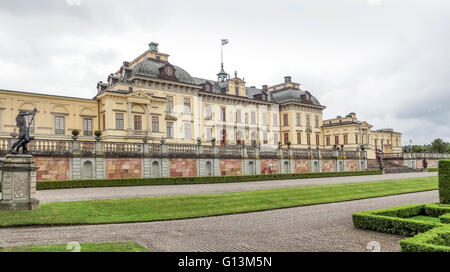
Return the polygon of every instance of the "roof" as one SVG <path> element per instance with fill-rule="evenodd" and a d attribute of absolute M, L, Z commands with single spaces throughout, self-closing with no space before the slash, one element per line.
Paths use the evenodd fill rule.
<path fill-rule="evenodd" d="M 305 103 L 304 97 L 303 99 L 302 96 L 310 92 L 308 92 L 300 89 L 290 88 L 286 88 L 281 90 L 271 92 L 272 96 L 272 101 L 279 103 L 294 102 Z M 311 103 L 314 105 L 318 106 L 322 106 L 318 100 L 317 98 L 312 95 L 311 96 Z"/>
<path fill-rule="evenodd" d="M 157 78 L 161 74 L 159 69 L 169 63 L 168 62 L 155 60 L 155 59 L 148 58 L 135 65 L 132 69 L 131 76 L 135 75 L 151 77 Z M 192 84 L 197 84 L 187 71 L 175 65 L 171 64 L 175 70 L 175 77 L 181 82 Z"/>

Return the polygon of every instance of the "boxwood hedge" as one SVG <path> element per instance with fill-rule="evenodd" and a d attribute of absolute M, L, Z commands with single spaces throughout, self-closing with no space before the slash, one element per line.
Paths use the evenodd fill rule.
<path fill-rule="evenodd" d="M 375 210 L 353 213 L 353 222 L 355 227 L 394 234 L 399 234 L 407 236 L 415 236 L 400 241 L 401 250 L 405 252 L 428 252 L 432 251 L 439 252 L 450 252 L 450 224 L 450 205 L 437 204 L 412 204 L 386 209 Z M 419 221 L 409 218 L 418 215 L 424 215 L 440 218 L 440 223 Z"/>
<path fill-rule="evenodd" d="M 359 212 L 353 214 L 352 217 L 354 226 L 358 228 L 367 229 L 394 234 L 399 234 L 407 236 L 412 236 L 443 225 L 442 223 L 426 222 L 408 219 L 410 217 L 418 215 L 425 214 L 425 205 L 421 204 L 412 204 L 392 208 Z"/>
<path fill-rule="evenodd" d="M 445 225 L 445 226 L 433 229 L 427 232 L 419 234 L 413 237 L 404 239 L 400 241 L 401 251 L 404 252 L 450 252 L 450 225 Z"/>
<path fill-rule="evenodd" d="M 245 182 L 271 180 L 296 179 L 316 178 L 350 176 L 382 174 L 380 170 L 371 170 L 369 171 L 341 172 L 302 173 L 288 174 L 253 175 L 231 176 L 213 176 L 191 177 L 175 177 L 153 178 L 120 179 L 95 179 L 73 180 L 45 181 L 41 181 L 37 182 L 37 190 L 58 189 L 75 188 L 98 187 L 136 186 L 151 185 L 163 185 L 186 184 L 226 183 L 231 182 Z"/>
<path fill-rule="evenodd" d="M 439 175 L 438 173 L 439 179 L 439 187 L 440 203 L 445 204 L 450 204 L 450 159 L 441 159 L 439 162 Z"/>

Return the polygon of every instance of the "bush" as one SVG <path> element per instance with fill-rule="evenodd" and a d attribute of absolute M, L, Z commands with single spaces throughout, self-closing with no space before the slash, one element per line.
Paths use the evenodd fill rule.
<path fill-rule="evenodd" d="M 388 209 L 375 210 L 359 212 L 352 215 L 354 226 L 358 228 L 367 229 L 394 234 L 399 234 L 407 236 L 412 236 L 429 230 L 442 225 L 442 223 L 424 222 L 408 219 L 410 217 L 422 214 L 425 214 L 425 205 L 421 204 L 412 204 Z"/>
<path fill-rule="evenodd" d="M 444 226 L 442 227 L 436 228 L 424 233 L 422 233 L 414 237 L 404 239 L 400 241 L 401 251 L 404 252 L 450 252 L 450 226 Z"/>
<path fill-rule="evenodd" d="M 438 168 L 428 168 L 427 171 L 430 172 L 438 172 Z"/>
<path fill-rule="evenodd" d="M 425 207 L 425 213 L 430 216 L 434 217 L 438 217 L 444 214 L 449 213 L 450 213 L 450 205 L 437 204 L 437 203 L 435 204 L 427 204 Z"/>
<path fill-rule="evenodd" d="M 445 204 L 450 204 L 450 159 L 441 159 L 439 163 L 439 175 L 438 173 L 439 179 L 439 191 L 440 203 Z"/>
<path fill-rule="evenodd" d="M 37 182 L 37 190 L 56 189 L 74 188 L 97 187 L 135 186 L 152 185 L 162 185 L 185 184 L 197 184 L 216 183 L 239 182 L 260 181 L 269 180 L 298 179 L 331 177 L 367 175 L 372 175 L 381 174 L 380 170 L 372 170 L 368 171 L 342 172 L 303 173 L 289 174 L 254 175 L 230 176 L 213 176 L 191 177 L 175 177 L 153 178 L 120 179 L 99 179 L 77 180 L 42 181 Z"/>
<path fill-rule="evenodd" d="M 449 213 L 442 215 L 439 217 L 441 222 L 442 223 L 446 224 L 450 224 L 450 213 Z"/>

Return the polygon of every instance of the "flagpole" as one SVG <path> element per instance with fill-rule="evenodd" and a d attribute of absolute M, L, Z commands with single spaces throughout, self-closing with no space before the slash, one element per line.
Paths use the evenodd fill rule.
<path fill-rule="evenodd" d="M 221 39 L 221 68 L 223 68 L 223 42 Z"/>

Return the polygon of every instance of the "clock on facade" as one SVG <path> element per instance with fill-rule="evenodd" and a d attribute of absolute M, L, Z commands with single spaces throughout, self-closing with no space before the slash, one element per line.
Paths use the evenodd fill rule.
<path fill-rule="evenodd" d="M 165 74 L 168 76 L 172 76 L 174 73 L 173 69 L 171 68 L 173 67 L 168 66 L 167 65 L 164 69 Z"/>

